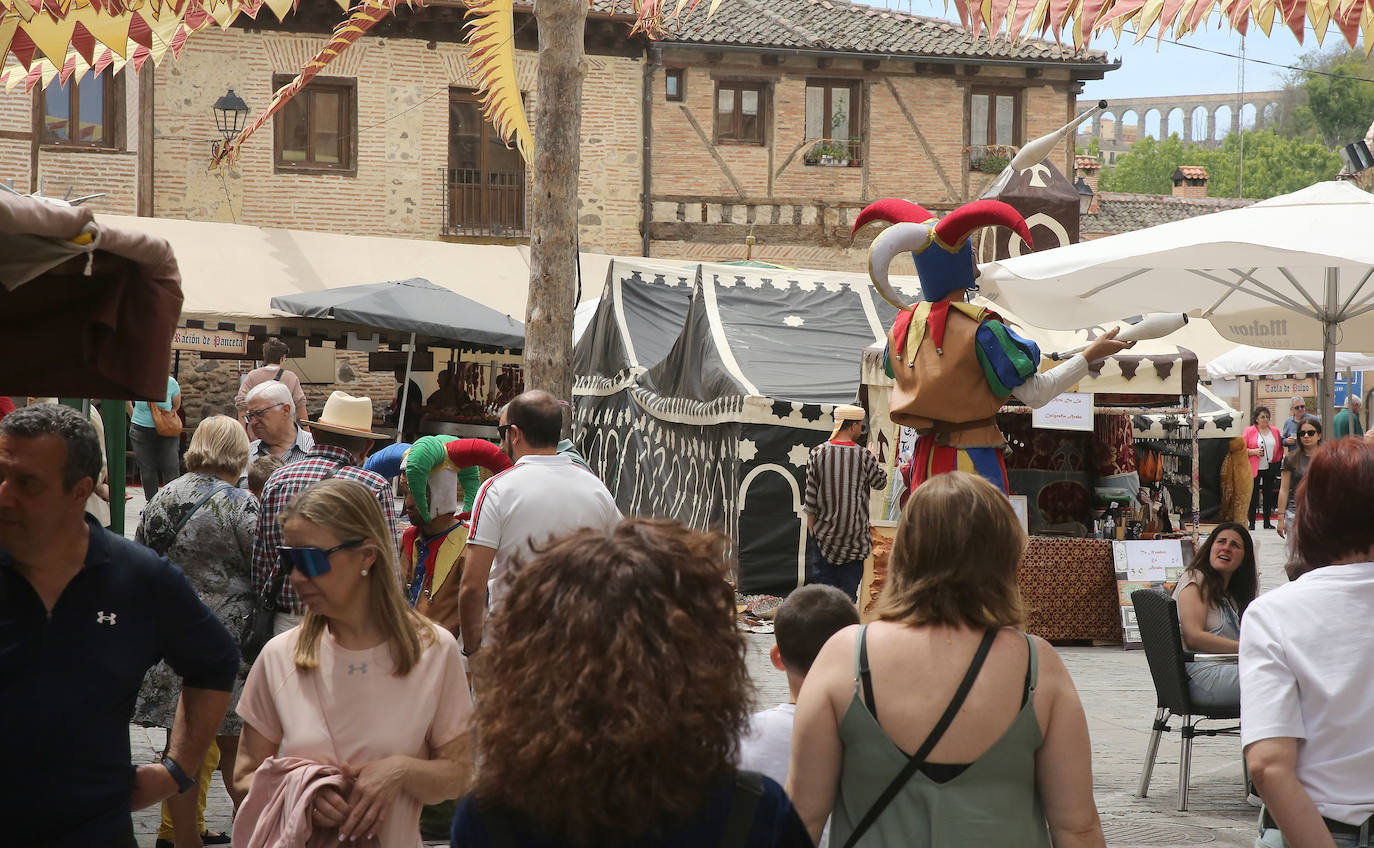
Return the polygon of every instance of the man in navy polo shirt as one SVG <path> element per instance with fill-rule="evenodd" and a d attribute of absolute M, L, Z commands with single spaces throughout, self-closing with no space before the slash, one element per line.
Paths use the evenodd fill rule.
<path fill-rule="evenodd" d="M 42 405 L 21 409 L 0 421 L 0 764 L 0 842 L 7 846 L 133 846 L 132 812 L 191 787 L 224 714 L 239 662 L 236 642 L 197 596 L 182 571 L 150 551 L 100 527 L 83 509 L 101 466 L 99 440 L 86 419 L 68 406 Z M 160 764 L 131 765 L 129 722 L 145 671 L 163 658 L 183 677 L 183 689 L 167 756 Z"/>

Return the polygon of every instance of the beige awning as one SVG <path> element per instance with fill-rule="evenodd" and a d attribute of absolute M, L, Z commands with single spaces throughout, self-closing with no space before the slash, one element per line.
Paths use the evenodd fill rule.
<path fill-rule="evenodd" d="M 266 319 L 283 316 L 269 306 L 271 297 L 350 285 L 421 277 L 523 321 L 529 282 L 528 247 L 350 235 L 177 219 L 97 215 L 100 223 L 159 236 L 172 245 L 181 271 L 185 318 Z M 581 255 L 584 299 L 599 295 L 612 256 L 585 253 Z"/>

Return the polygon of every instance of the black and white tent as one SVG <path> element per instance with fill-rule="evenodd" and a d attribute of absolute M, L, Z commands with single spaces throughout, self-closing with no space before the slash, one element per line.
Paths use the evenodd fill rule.
<path fill-rule="evenodd" d="M 724 265 L 671 265 L 646 260 L 614 261 L 596 314 L 576 346 L 575 428 L 578 446 L 628 515 L 670 517 L 694 527 L 719 529 L 735 540 L 740 563 L 740 590 L 783 594 L 801 583 L 805 576 L 804 487 L 808 452 L 830 434 L 835 404 L 853 403 L 858 395 L 862 349 L 882 339 L 896 311 L 877 296 L 864 275 Z"/>

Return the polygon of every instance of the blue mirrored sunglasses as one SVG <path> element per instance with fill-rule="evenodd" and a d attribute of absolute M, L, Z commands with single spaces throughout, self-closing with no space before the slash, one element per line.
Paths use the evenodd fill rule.
<path fill-rule="evenodd" d="M 342 543 L 331 548 L 278 546 L 277 551 L 280 564 L 288 575 L 293 569 L 299 571 L 307 578 L 314 578 L 327 573 L 331 570 L 330 556 L 340 550 L 358 547 L 365 543 L 367 539 L 357 539 Z"/>

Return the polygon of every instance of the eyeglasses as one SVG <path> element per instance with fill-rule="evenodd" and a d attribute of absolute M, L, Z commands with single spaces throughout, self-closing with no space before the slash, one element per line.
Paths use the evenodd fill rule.
<path fill-rule="evenodd" d="M 1290 408 L 1297 410 L 1303 410 L 1305 409 L 1305 405 L 1304 405 L 1298 404 L 1300 405 L 1294 405 Z"/>
<path fill-rule="evenodd" d="M 1316 436 L 1318 431 L 1313 430 L 1299 430 L 1299 436 L 1303 437 Z"/>
<path fill-rule="evenodd" d="M 305 578 L 314 578 L 327 573 L 331 570 L 330 557 L 335 552 L 364 545 L 367 539 L 358 539 L 342 543 L 331 548 L 278 546 L 277 550 L 279 562 L 287 575 L 293 570 L 298 570 Z"/>
<path fill-rule="evenodd" d="M 285 403 L 277 403 L 259 410 L 247 413 L 243 416 L 243 420 L 247 423 L 252 423 L 257 420 L 270 411 L 279 407 L 285 406 Z"/>
<path fill-rule="evenodd" d="M 503 440 L 506 438 L 507 430 L 516 425 L 510 424 L 504 424 L 497 427 L 499 438 Z"/>

